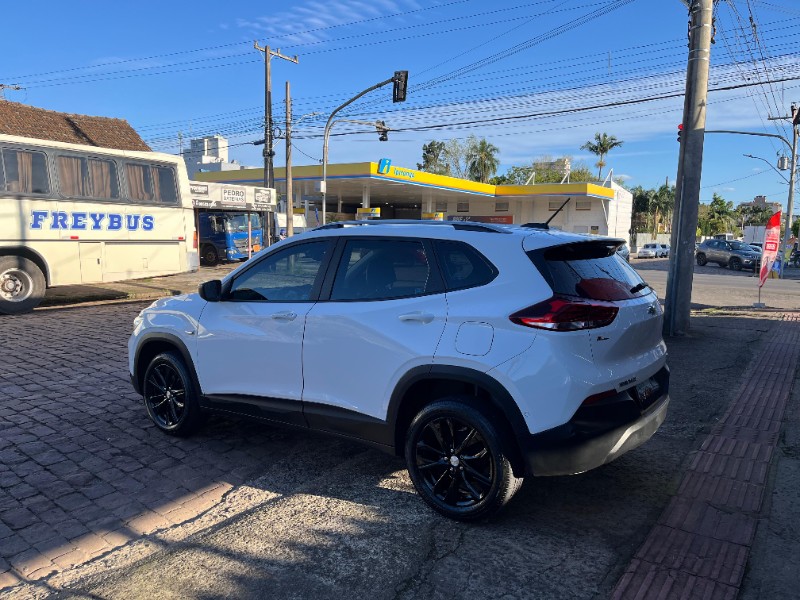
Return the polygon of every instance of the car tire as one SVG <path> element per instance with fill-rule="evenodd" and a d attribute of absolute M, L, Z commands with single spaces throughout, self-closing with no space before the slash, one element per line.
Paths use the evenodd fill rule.
<path fill-rule="evenodd" d="M 41 269 L 33 261 L 20 256 L 11 255 L 7 256 L 0 256 L 0 314 L 19 314 L 29 312 L 39 305 L 45 295 L 46 283 L 45 277 Z"/>
<path fill-rule="evenodd" d="M 164 433 L 182 437 L 190 435 L 199 427 L 203 420 L 197 397 L 197 390 L 192 377 L 182 357 L 176 351 L 167 351 L 155 356 L 148 365 L 142 381 L 142 394 L 148 415 L 153 423 Z"/>
<path fill-rule="evenodd" d="M 732 257 L 729 262 L 729 266 L 731 270 L 740 271 L 742 270 L 742 262 L 739 258 L 735 257 Z"/>
<path fill-rule="evenodd" d="M 707 263 L 707 259 L 705 254 L 701 253 L 700 253 L 696 255 L 696 261 L 698 266 L 705 266 Z"/>
<path fill-rule="evenodd" d="M 504 436 L 485 410 L 469 397 L 451 397 L 438 400 L 424 407 L 412 421 L 406 436 L 405 455 L 409 474 L 419 494 L 429 506 L 446 517 L 461 521 L 474 521 L 494 515 L 507 504 L 522 484 L 523 478 L 516 477 L 513 472 Z"/>
<path fill-rule="evenodd" d="M 203 247 L 202 257 L 205 264 L 209 266 L 213 266 L 217 265 L 219 261 L 219 257 L 218 253 L 216 249 L 213 245 L 207 245 Z"/>

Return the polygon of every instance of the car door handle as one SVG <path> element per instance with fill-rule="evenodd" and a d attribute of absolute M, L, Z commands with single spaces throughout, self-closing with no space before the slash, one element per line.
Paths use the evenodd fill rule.
<path fill-rule="evenodd" d="M 434 315 L 430 313 L 420 312 L 414 312 L 405 314 L 398 316 L 399 320 L 406 322 L 409 321 L 425 323 L 429 323 L 434 319 Z"/>
<path fill-rule="evenodd" d="M 270 318 L 277 320 L 289 321 L 293 321 L 297 316 L 297 314 L 291 311 L 283 311 L 285 312 L 280 312 L 272 314 Z"/>

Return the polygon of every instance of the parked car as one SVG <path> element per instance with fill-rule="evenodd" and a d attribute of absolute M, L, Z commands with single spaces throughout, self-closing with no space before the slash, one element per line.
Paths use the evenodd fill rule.
<path fill-rule="evenodd" d="M 648 440 L 664 420 L 669 402 L 665 344 L 662 339 L 662 311 L 655 293 L 616 252 L 622 240 L 596 238 L 533 227 L 430 221 L 363 221 L 331 224 L 275 244 L 221 279 L 200 284 L 199 293 L 161 299 L 139 313 L 129 343 L 129 366 L 133 387 L 142 395 L 149 418 L 163 433 L 184 436 L 199 428 L 204 413 L 217 411 L 358 440 L 404 458 L 416 490 L 433 509 L 455 520 L 476 520 L 495 513 L 511 499 L 526 475 L 575 475 L 609 462 Z"/>
<path fill-rule="evenodd" d="M 630 262 L 630 251 L 627 245 L 624 243 L 618 247 L 616 251 L 620 257 L 622 257 L 626 262 Z"/>
<path fill-rule="evenodd" d="M 658 244 L 659 248 L 659 256 L 664 257 L 668 257 L 670 252 L 670 246 L 667 244 Z"/>
<path fill-rule="evenodd" d="M 710 239 L 704 241 L 696 251 L 696 261 L 698 265 L 702 266 L 710 262 L 715 263 L 722 267 L 728 267 L 734 270 L 751 269 L 755 270 L 760 267 L 761 253 L 753 249 L 750 245 L 737 241 L 730 241 L 719 239 Z"/>
<path fill-rule="evenodd" d="M 640 258 L 656 258 L 660 256 L 661 250 L 659 244 L 653 243 L 648 243 L 638 250 L 637 257 Z"/>

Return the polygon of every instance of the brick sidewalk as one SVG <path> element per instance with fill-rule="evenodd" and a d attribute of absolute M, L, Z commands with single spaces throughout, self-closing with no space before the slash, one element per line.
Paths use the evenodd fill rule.
<path fill-rule="evenodd" d="M 231 489 L 259 472 L 275 458 L 263 442 L 282 433 L 262 431 L 255 425 L 219 421 L 205 428 L 203 434 L 190 439 L 176 439 L 155 431 L 128 379 L 125 342 L 133 319 L 143 305 L 119 304 L 47 311 L 1 319 L 3 335 L 14 341 L 14 354 L 6 351 L 0 363 L 0 450 L 0 592 L 23 581 L 37 581 L 107 553 L 139 538 L 191 521 L 219 503 Z"/>
<path fill-rule="evenodd" d="M 790 396 L 800 351 L 800 316 L 784 317 L 774 337 L 752 363 L 741 389 L 726 412 L 705 440 L 684 475 L 677 493 L 664 511 L 615 587 L 612 597 L 616 600 L 651 598 L 680 598 L 735 599 L 742 582 L 764 495 L 769 464 L 778 440 L 784 413 Z"/>

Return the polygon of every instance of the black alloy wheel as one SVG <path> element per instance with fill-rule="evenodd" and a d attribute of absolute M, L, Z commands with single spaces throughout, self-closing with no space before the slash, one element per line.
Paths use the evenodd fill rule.
<path fill-rule="evenodd" d="M 741 271 L 742 269 L 742 260 L 737 257 L 732 257 L 729 262 L 729 267 L 733 270 L 737 271 Z"/>
<path fill-rule="evenodd" d="M 696 255 L 696 261 L 699 267 L 700 266 L 705 266 L 707 263 L 707 259 L 705 254 L 701 253 L 700 253 Z"/>
<path fill-rule="evenodd" d="M 456 520 L 475 520 L 490 516 L 499 510 L 506 504 L 521 485 L 523 479 L 515 477 L 497 429 L 482 411 L 477 408 L 471 398 L 439 400 L 424 408 L 413 421 L 408 433 L 406 445 L 406 458 L 409 472 L 417 490 L 429 505 L 443 515 Z"/>
<path fill-rule="evenodd" d="M 193 382 L 181 357 L 170 351 L 158 355 L 152 359 L 145 373 L 142 388 L 142 393 L 149 417 L 160 430 L 171 435 L 184 436 L 193 432 L 199 424 L 201 417 Z"/>

